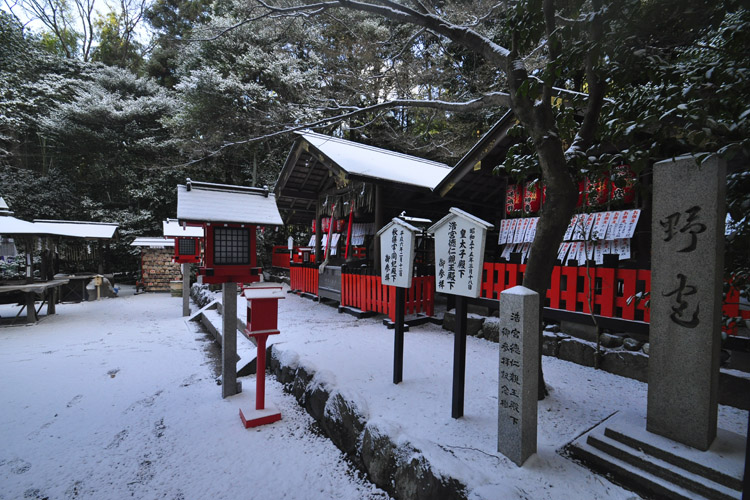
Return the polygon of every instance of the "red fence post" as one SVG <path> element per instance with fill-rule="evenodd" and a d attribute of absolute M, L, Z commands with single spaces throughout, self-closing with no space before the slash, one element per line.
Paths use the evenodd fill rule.
<path fill-rule="evenodd" d="M 650 292 L 651 288 L 651 270 L 637 270 L 636 275 L 636 281 L 644 281 L 644 292 Z M 650 322 L 650 308 L 646 306 L 646 300 L 643 300 L 635 307 L 643 311 L 643 322 Z"/>
<path fill-rule="evenodd" d="M 560 266 L 555 266 L 551 277 L 550 286 L 548 290 L 546 295 L 550 302 L 549 307 L 556 309 L 560 309 L 560 291 L 561 279 L 562 271 Z"/>
<path fill-rule="evenodd" d="M 607 317 L 614 317 L 615 291 L 615 268 L 597 268 L 597 277 L 601 283 L 601 287 L 596 296 L 595 303 L 600 306 L 599 315 Z"/>

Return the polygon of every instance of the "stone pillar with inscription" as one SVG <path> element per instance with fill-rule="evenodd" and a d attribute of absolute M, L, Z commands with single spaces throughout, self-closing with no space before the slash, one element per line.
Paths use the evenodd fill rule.
<path fill-rule="evenodd" d="M 520 467 L 537 449 L 537 400 L 539 361 L 539 294 L 522 286 L 516 286 L 500 293 L 500 321 L 499 350 L 500 354 L 498 406 L 498 450 Z"/>
<path fill-rule="evenodd" d="M 714 158 L 699 165 L 693 157 L 688 156 L 656 163 L 653 169 L 653 195 L 650 345 L 647 430 L 701 450 L 707 450 L 716 436 L 723 272 L 726 170 L 724 162 Z"/>

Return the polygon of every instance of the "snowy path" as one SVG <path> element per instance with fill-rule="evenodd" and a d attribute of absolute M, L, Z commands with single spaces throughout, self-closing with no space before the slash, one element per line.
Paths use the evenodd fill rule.
<path fill-rule="evenodd" d="M 497 452 L 498 344 L 474 337 L 467 338 L 467 354 L 464 418 L 450 418 L 454 335 L 438 326 L 429 324 L 415 327 L 405 334 L 403 383 L 392 384 L 393 331 L 386 329 L 378 318 L 356 319 L 346 314 L 338 314 L 334 308 L 289 293 L 279 304 L 279 327 L 282 333 L 271 338 L 281 354 L 282 363 L 289 365 L 298 363 L 316 374 L 315 382 L 324 384 L 356 405 L 370 426 L 390 436 L 394 443 L 408 442 L 421 451 L 436 472 L 458 479 L 467 486 L 471 500 L 592 498 L 627 500 L 637 496 L 558 454 L 559 449 L 616 411 L 646 417 L 647 384 L 547 356 L 542 360 L 551 395 L 539 403 L 538 424 L 538 451 L 520 469 Z M 725 406 L 719 406 L 719 427 L 746 436 L 748 412 Z M 244 316 L 246 300 L 239 297 L 237 315 Z"/>
<path fill-rule="evenodd" d="M 181 300 L 157 293 L 78 304 L 61 304 L 57 314 L 34 326 L 0 327 L 0 408 L 0 499 L 42 498 L 57 499 L 77 498 L 96 499 L 147 498 L 174 499 L 247 498 L 336 499 L 387 498 L 385 494 L 358 476 L 328 440 L 314 433 L 310 419 L 272 378 L 267 380 L 267 397 L 281 409 L 284 420 L 266 428 L 244 430 L 238 415 L 238 407 L 253 407 L 250 391 L 223 401 L 206 350 L 209 345 L 205 335 L 186 325 L 181 316 Z M 245 379 L 244 385 L 252 385 L 252 379 Z"/>

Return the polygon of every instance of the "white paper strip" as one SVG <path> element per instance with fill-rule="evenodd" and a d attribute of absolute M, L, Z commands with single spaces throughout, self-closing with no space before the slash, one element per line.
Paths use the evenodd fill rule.
<path fill-rule="evenodd" d="M 633 238 L 635 231 L 639 218 L 640 214 L 640 210 L 636 209 L 637 210 L 632 210 L 628 219 L 626 222 L 626 227 L 625 234 L 621 237 L 626 238 Z"/>
<path fill-rule="evenodd" d="M 559 247 L 557 258 L 562 264 L 563 265 L 565 265 L 565 257 L 566 257 L 571 246 L 571 242 L 563 242 Z"/>
<path fill-rule="evenodd" d="M 618 229 L 621 218 L 621 212 L 617 211 L 613 211 L 615 212 L 610 212 L 610 220 L 606 235 L 605 234 L 605 239 L 612 241 L 616 239 L 616 233 Z"/>
<path fill-rule="evenodd" d="M 563 238 L 564 241 L 570 241 L 572 238 L 572 236 L 575 225 L 577 219 L 577 215 L 574 215 L 571 219 L 569 223 Z"/>
<path fill-rule="evenodd" d="M 628 239 L 617 239 L 612 242 L 614 249 L 614 253 L 618 254 L 620 260 L 624 260 L 630 258 L 630 247 Z"/>
<path fill-rule="evenodd" d="M 501 254 L 501 258 L 508 260 L 510 259 L 510 255 L 513 247 L 515 245 L 511 244 L 506 244 L 503 249 L 502 253 Z"/>

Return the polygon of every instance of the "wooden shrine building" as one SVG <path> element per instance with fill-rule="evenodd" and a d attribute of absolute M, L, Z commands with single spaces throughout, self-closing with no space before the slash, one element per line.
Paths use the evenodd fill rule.
<path fill-rule="evenodd" d="M 388 221 L 404 212 L 409 216 L 435 220 L 443 216 L 450 207 L 451 201 L 436 196 L 433 189 L 451 169 L 447 165 L 342 139 L 311 132 L 300 132 L 282 169 L 275 187 L 278 206 L 284 215 L 285 223 L 308 225 L 314 234 L 307 243 L 311 255 L 305 259 L 308 263 L 293 264 L 290 272 L 293 282 L 292 287 L 306 293 L 338 301 L 343 305 L 352 305 L 353 297 L 347 298 L 354 281 L 375 278 L 374 263 L 378 261 L 379 248 L 375 243 L 375 233 Z M 388 298 L 380 292 L 373 292 L 373 303 L 363 309 L 386 311 Z M 364 277 L 350 279 L 342 277 L 342 265 L 346 274 Z"/>

